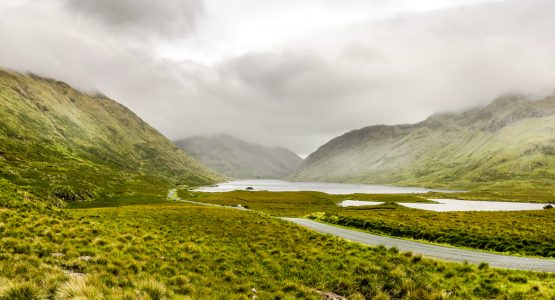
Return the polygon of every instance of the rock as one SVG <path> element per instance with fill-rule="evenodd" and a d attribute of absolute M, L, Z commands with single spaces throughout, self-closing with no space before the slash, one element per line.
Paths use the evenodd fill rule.
<path fill-rule="evenodd" d="M 59 258 L 60 257 L 65 257 L 65 254 L 56 252 L 52 253 L 51 252 L 51 256 Z"/>
<path fill-rule="evenodd" d="M 316 293 L 320 295 L 325 300 L 347 300 L 347 298 L 343 297 L 331 292 L 325 292 L 317 290 L 316 289 Z"/>
<path fill-rule="evenodd" d="M 79 256 L 78 258 L 79 260 L 88 261 L 92 259 L 92 257 L 90 256 Z"/>
<path fill-rule="evenodd" d="M 83 273 L 76 272 L 69 270 L 63 270 L 63 271 L 67 276 L 72 277 L 83 277 L 86 275 Z"/>

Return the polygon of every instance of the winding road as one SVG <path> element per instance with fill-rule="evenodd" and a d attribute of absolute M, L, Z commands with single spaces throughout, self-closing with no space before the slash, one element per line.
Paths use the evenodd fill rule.
<path fill-rule="evenodd" d="M 434 245 L 413 241 L 395 238 L 376 235 L 342 228 L 317 222 L 311 220 L 298 218 L 281 218 L 283 219 L 324 234 L 328 234 L 349 240 L 372 246 L 382 245 L 389 248 L 394 246 L 401 251 L 410 252 L 421 255 L 448 261 L 461 262 L 466 262 L 474 264 L 487 263 L 492 267 L 523 270 L 550 272 L 555 272 L 555 259 L 529 258 L 496 254 Z"/>
<path fill-rule="evenodd" d="M 549 272 L 555 272 L 555 259 L 531 258 L 496 254 L 441 246 L 408 240 L 377 235 L 338 227 L 300 218 L 280 218 L 321 233 L 327 234 L 368 245 L 375 246 L 382 245 L 389 248 L 394 247 L 404 252 L 408 252 L 447 261 L 460 262 L 466 262 L 474 264 L 487 263 L 492 267 L 521 270 Z M 242 207 L 223 206 L 215 204 L 199 202 L 181 199 L 177 194 L 177 190 L 173 189 L 168 192 L 168 200 L 200 205 L 246 210 L 248 210 Z"/>

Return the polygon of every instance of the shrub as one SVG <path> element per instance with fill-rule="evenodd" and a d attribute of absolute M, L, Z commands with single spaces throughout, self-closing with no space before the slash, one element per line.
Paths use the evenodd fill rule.
<path fill-rule="evenodd" d="M 56 299 L 101 299 L 102 295 L 100 291 L 95 287 L 91 285 L 87 285 L 85 277 L 73 276 L 70 280 L 64 283 L 60 286 L 56 292 Z"/>
<path fill-rule="evenodd" d="M 140 292 L 144 293 L 150 297 L 151 299 L 156 300 L 166 299 L 168 296 L 168 292 L 164 284 L 161 283 L 151 278 L 142 281 L 138 284 L 138 288 Z"/>
<path fill-rule="evenodd" d="M 40 288 L 33 284 L 28 282 L 19 282 L 5 281 L 0 283 L 0 300 L 7 300 L 18 299 L 25 300 L 44 299 L 47 297 Z"/>

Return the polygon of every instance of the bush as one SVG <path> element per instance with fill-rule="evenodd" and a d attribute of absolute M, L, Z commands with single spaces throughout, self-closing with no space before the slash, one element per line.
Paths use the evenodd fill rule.
<path fill-rule="evenodd" d="M 19 282 L 17 283 L 9 281 L 5 281 L 0 283 L 0 300 L 6 300 L 19 299 L 24 300 L 45 299 L 46 297 L 42 290 L 35 285 L 28 282 Z"/>
<path fill-rule="evenodd" d="M 56 299 L 98 299 L 102 298 L 101 292 L 96 288 L 90 285 L 87 285 L 85 277 L 80 277 L 74 276 L 68 281 L 61 285 L 58 289 L 56 293 Z"/>
<path fill-rule="evenodd" d="M 156 300 L 166 299 L 168 296 L 168 292 L 164 284 L 161 283 L 151 278 L 148 279 L 143 281 L 139 283 L 138 287 L 140 292 L 144 293 L 150 297 L 151 299 Z"/>

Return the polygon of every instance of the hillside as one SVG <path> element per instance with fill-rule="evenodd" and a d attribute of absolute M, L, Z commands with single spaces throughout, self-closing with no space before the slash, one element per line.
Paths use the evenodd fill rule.
<path fill-rule="evenodd" d="M 244 179 L 251 179 L 262 178 L 266 179 L 275 178 L 282 178 L 290 175 L 301 165 L 302 159 L 298 155 L 287 149 L 283 148 L 269 148 L 254 144 L 248 143 L 234 137 L 221 134 L 203 137 L 193 137 L 177 141 L 176 145 L 206 165 L 231 178 Z"/>
<path fill-rule="evenodd" d="M 28 186 L 32 192 L 53 200 L 60 199 L 72 201 L 114 197 L 120 194 L 135 194 L 146 185 L 161 187 L 178 184 L 196 185 L 214 182 L 220 177 L 186 154 L 124 106 L 104 96 L 92 96 L 79 92 L 62 82 L 0 70 L 0 176 L 20 186 Z"/>
<path fill-rule="evenodd" d="M 376 183 L 402 185 L 421 185 L 437 187 L 464 188 L 472 188 L 488 186 L 511 187 L 551 187 L 555 179 L 555 97 L 549 97 L 539 101 L 530 101 L 518 96 L 510 96 L 497 99 L 487 106 L 458 114 L 442 114 L 433 116 L 418 124 L 390 126 L 383 125 L 371 126 L 349 132 L 330 141 L 308 156 L 300 170 L 294 175 L 295 179 L 342 182 Z"/>

